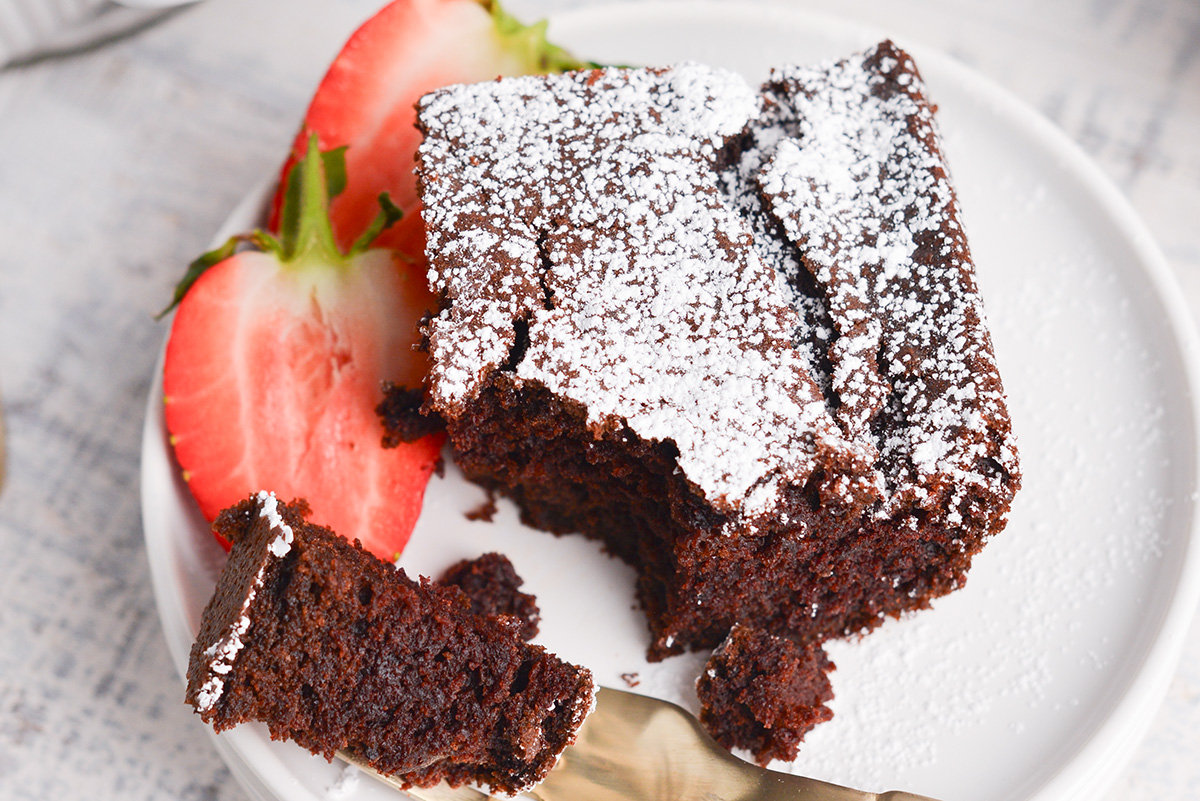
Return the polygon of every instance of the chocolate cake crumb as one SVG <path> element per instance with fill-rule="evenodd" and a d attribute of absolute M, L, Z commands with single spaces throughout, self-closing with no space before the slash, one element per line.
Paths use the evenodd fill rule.
<path fill-rule="evenodd" d="M 494 491 L 488 490 L 486 499 L 478 506 L 466 512 L 465 516 L 468 520 L 477 521 L 491 522 L 498 509 L 496 502 L 496 497 Z"/>
<path fill-rule="evenodd" d="M 488 553 L 472 560 L 462 560 L 446 570 L 439 580 L 440 584 L 459 588 L 469 597 L 472 612 L 488 616 L 508 616 L 520 621 L 520 636 L 528 642 L 537 635 L 541 615 L 534 595 L 518 591 L 524 583 L 507 557 L 498 553 Z"/>
<path fill-rule="evenodd" d="M 832 718 L 832 711 L 825 705 L 834 695 L 827 675 L 835 667 L 821 647 L 813 642 L 803 645 L 739 623 L 733 627 L 725 640 L 714 652 L 697 683 L 697 691 L 701 704 L 700 720 L 719 743 L 728 748 L 739 747 L 751 751 L 759 764 L 765 765 L 773 760 L 793 761 L 805 734 L 818 724 Z"/>
<path fill-rule="evenodd" d="M 439 414 L 424 409 L 425 391 L 421 388 L 413 389 L 397 385 L 389 381 L 384 383 L 383 389 L 384 397 L 375 410 L 384 428 L 382 443 L 383 448 L 393 448 L 403 443 L 414 442 L 430 434 L 444 431 L 445 425 Z"/>

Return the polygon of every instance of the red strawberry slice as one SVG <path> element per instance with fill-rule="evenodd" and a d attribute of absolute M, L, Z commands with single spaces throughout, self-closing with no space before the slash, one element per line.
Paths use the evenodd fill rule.
<path fill-rule="evenodd" d="M 316 134 L 322 151 L 345 146 L 349 180 L 344 192 L 332 202 L 330 214 L 339 245 L 346 247 L 357 238 L 376 215 L 378 194 L 386 191 L 405 214 L 400 223 L 383 234 L 378 244 L 398 249 L 414 260 L 417 269 L 424 273 L 424 236 L 413 169 L 420 136 L 415 127 L 415 104 L 422 95 L 444 85 L 492 80 L 498 76 L 559 71 L 593 65 L 577 61 L 561 48 L 546 43 L 544 22 L 525 27 L 488 0 L 396 0 L 365 23 L 349 40 L 331 66 L 315 94 L 285 170 L 304 152 L 310 132 Z M 283 198 L 277 197 L 268 227 L 277 231 L 277 211 Z"/>
<path fill-rule="evenodd" d="M 391 560 L 404 547 L 418 516 L 425 486 L 437 460 L 442 438 L 437 434 L 387 450 L 381 447 L 382 428 L 375 411 L 385 379 L 410 387 L 420 386 L 427 369 L 424 356 L 412 348 L 419 338 L 416 323 L 432 300 L 395 251 L 365 247 L 387 221 L 383 217 L 344 253 L 335 244 L 327 213 L 328 197 L 343 181 L 339 152 L 320 156 L 314 141 L 292 175 L 280 238 L 261 233 L 233 240 L 185 277 L 166 352 L 164 370 L 166 421 L 177 458 L 200 509 L 208 519 L 257 490 L 272 490 L 282 499 L 305 498 L 313 509 L 313 519 L 362 544 L 380 557 Z M 247 239 L 261 249 L 234 252 L 236 244 Z"/>

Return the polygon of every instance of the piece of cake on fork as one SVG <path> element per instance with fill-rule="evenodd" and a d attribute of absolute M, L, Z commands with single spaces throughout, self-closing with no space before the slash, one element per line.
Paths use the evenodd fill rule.
<path fill-rule="evenodd" d="M 525 642 L 518 617 L 473 614 L 469 598 L 456 587 L 411 580 L 401 571 L 324 527 L 308 522 L 304 503 L 284 504 L 265 491 L 221 513 L 214 525 L 233 547 L 205 613 L 189 662 L 187 700 L 217 732 L 251 720 L 266 723 L 274 739 L 287 739 L 327 758 L 344 749 L 380 772 L 412 785 L 479 783 L 515 795 L 544 778 L 592 708 L 595 695 L 590 673 Z"/>

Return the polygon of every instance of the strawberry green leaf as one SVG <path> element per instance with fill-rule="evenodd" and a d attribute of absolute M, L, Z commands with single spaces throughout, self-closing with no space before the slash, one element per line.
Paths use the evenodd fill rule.
<path fill-rule="evenodd" d="M 231 237 L 220 246 L 201 255 L 189 264 L 184 276 L 176 285 L 171 303 L 155 316 L 155 320 L 161 320 L 178 305 L 191 287 L 207 270 L 232 256 L 239 245 L 248 240 L 247 235 L 236 235 Z"/>
<path fill-rule="evenodd" d="M 378 199 L 381 209 L 377 216 L 363 233 L 352 245 L 347 254 L 352 256 L 366 250 L 382 232 L 400 220 L 403 216 L 403 211 L 393 203 L 387 192 L 381 192 Z"/>
<path fill-rule="evenodd" d="M 346 146 L 323 151 L 321 155 L 329 201 L 341 194 L 345 190 L 347 183 L 347 177 L 345 155 Z M 316 141 L 315 136 L 310 136 L 311 140 Z"/>

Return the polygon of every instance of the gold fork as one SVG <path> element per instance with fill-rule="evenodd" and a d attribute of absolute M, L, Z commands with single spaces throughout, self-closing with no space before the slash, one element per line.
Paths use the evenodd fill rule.
<path fill-rule="evenodd" d="M 687 711 L 671 703 L 618 690 L 600 688 L 595 709 L 581 728 L 575 744 L 566 749 L 545 781 L 525 793 L 538 801 L 934 801 L 926 797 L 899 791 L 868 793 L 813 779 L 763 769 L 739 759 L 717 744 Z M 405 791 L 421 801 L 482 801 L 489 796 L 476 789 L 441 785 L 430 788 L 410 788 Z M 401 783 L 361 765 L 351 754 L 341 756 L 384 783 L 399 788 Z"/>

